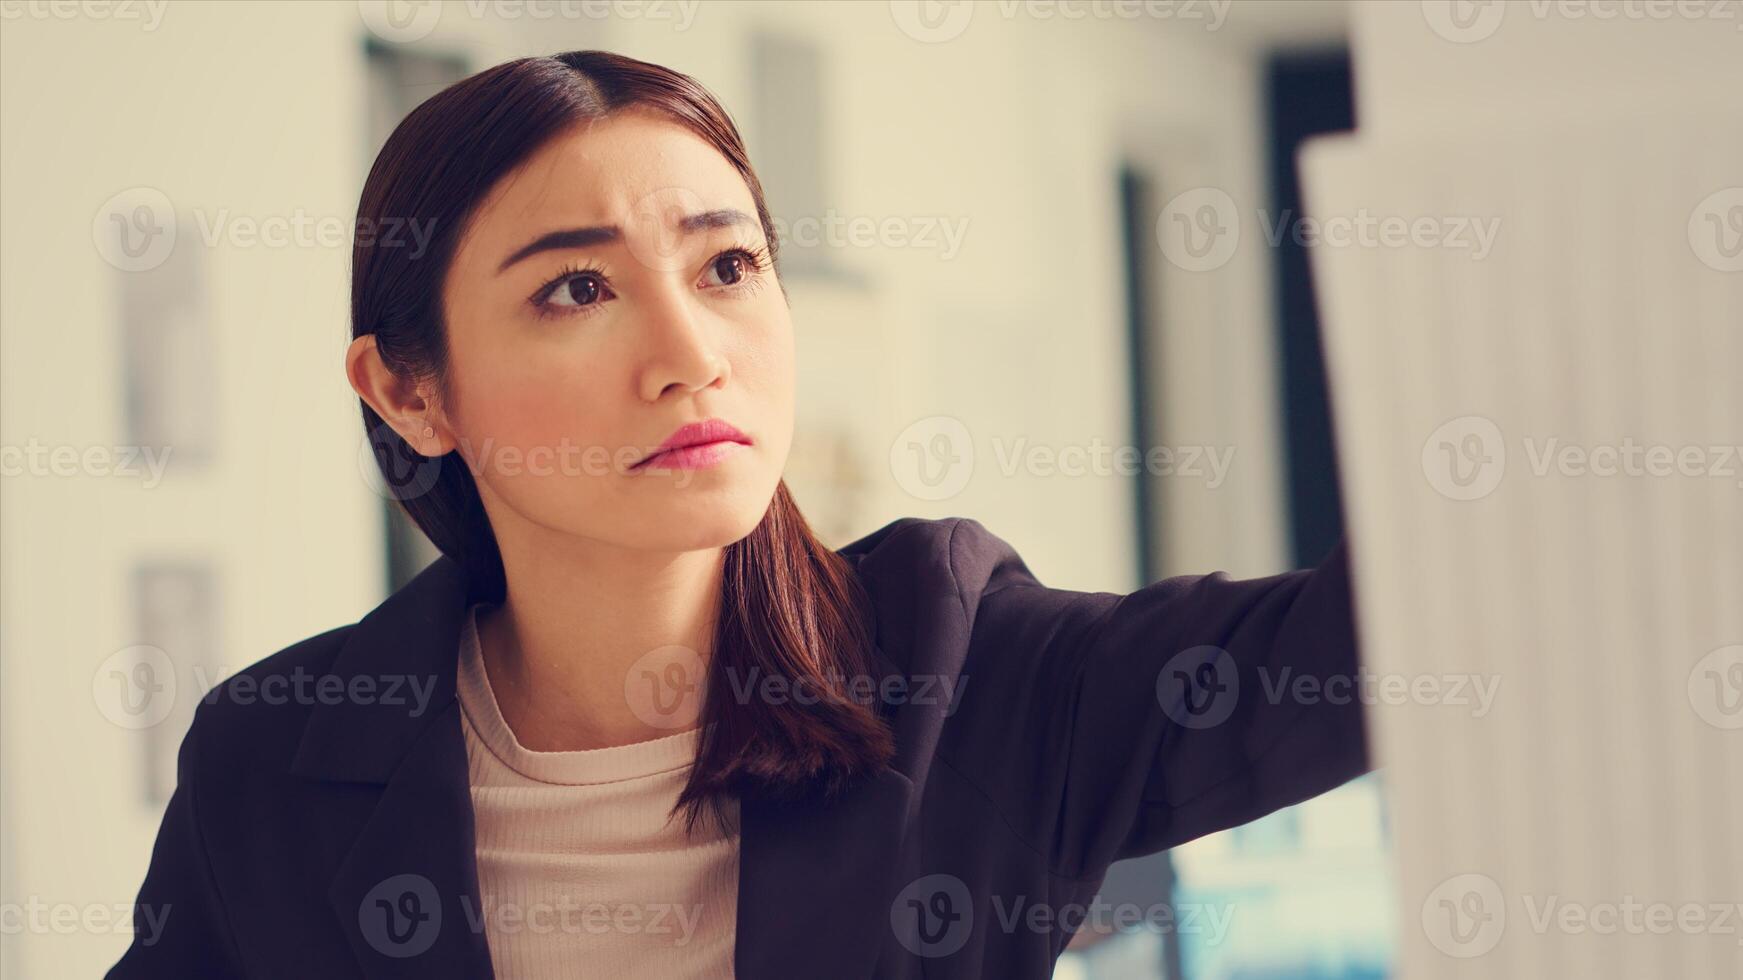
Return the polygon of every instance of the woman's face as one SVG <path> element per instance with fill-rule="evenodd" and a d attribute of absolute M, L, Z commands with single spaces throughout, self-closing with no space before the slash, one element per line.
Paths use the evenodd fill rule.
<path fill-rule="evenodd" d="M 634 548 L 680 550 L 724 546 L 749 534 L 763 518 L 785 464 L 794 422 L 794 341 L 788 307 L 773 272 L 753 196 L 733 166 L 707 142 L 667 116 L 627 109 L 561 135 L 498 184 L 482 202 L 447 273 L 443 295 L 450 359 L 449 401 L 438 405 L 439 434 L 468 461 L 499 536 L 505 521 Z M 681 425 L 718 418 L 744 435 L 688 454 L 649 455 Z"/>

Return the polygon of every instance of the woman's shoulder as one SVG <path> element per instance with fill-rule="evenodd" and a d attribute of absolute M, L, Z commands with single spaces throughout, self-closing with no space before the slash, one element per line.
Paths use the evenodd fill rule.
<path fill-rule="evenodd" d="M 296 641 L 219 680 L 207 690 L 195 692 L 198 699 L 187 740 L 198 739 L 203 766 L 232 770 L 267 763 L 278 757 L 288 765 L 310 711 L 336 676 L 332 668 L 339 652 L 357 624 L 353 623 L 335 627 Z"/>
<path fill-rule="evenodd" d="M 972 517 L 955 516 L 940 518 L 901 517 L 838 549 L 838 553 L 852 561 L 862 577 L 880 580 L 917 580 L 926 586 L 947 587 L 968 602 L 974 602 L 996 590 L 1016 585 L 1040 586 L 1013 546 Z"/>
<path fill-rule="evenodd" d="M 870 599 L 880 648 L 905 672 L 949 677 L 965 666 L 974 640 L 1001 664 L 1020 657 L 1018 648 L 1073 621 L 1094 618 L 1093 594 L 1045 587 L 1032 573 L 1014 546 L 973 518 L 955 516 L 936 519 L 905 517 L 893 521 L 839 550 L 852 564 Z"/>
<path fill-rule="evenodd" d="M 350 623 L 310 635 L 260 659 L 223 679 L 202 695 L 204 704 L 247 704 L 246 699 L 238 699 L 237 695 L 266 685 L 270 687 L 282 680 L 286 682 L 302 682 L 303 678 L 323 676 L 329 672 L 341 648 L 357 624 Z"/>

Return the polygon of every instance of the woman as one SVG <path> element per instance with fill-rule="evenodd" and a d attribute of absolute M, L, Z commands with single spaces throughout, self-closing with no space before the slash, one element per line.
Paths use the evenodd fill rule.
<path fill-rule="evenodd" d="M 347 371 L 374 447 L 409 513 L 444 555 L 359 622 L 306 639 L 248 668 L 205 697 L 179 755 L 179 775 L 138 900 L 140 931 L 110 977 L 435 977 L 1046 978 L 1111 861 L 1162 850 L 1326 791 L 1369 769 L 1360 705 L 1290 695 L 1357 669 L 1347 565 L 1341 546 L 1319 569 L 1242 582 L 1217 575 L 1166 580 L 1125 596 L 1043 587 L 1008 544 L 972 519 L 900 519 L 834 553 L 815 540 L 780 479 L 794 425 L 794 338 L 763 193 L 726 111 L 689 77 L 629 58 L 590 50 L 503 64 L 440 92 L 411 113 L 382 148 L 362 193 L 358 226 L 427 228 L 427 250 L 387 236 L 357 239 Z"/>

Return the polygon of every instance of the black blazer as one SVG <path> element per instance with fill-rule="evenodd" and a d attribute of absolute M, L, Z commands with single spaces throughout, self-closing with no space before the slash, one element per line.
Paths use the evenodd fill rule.
<path fill-rule="evenodd" d="M 1094 898 L 1110 861 L 1159 851 L 1312 797 L 1370 768 L 1360 702 L 1298 693 L 1358 668 L 1345 546 L 1316 569 L 1236 582 L 1221 574 L 1165 579 L 1127 595 L 1043 587 L 1008 544 L 974 520 L 901 518 L 841 549 L 873 599 L 880 691 L 898 745 L 894 764 L 840 798 L 781 802 L 742 797 L 735 970 L 741 980 L 1048 977 L 1075 924 L 1069 906 Z M 179 752 L 179 773 L 138 898 L 134 941 L 109 978 L 489 978 L 493 971 L 481 924 L 467 763 L 455 686 L 459 628 L 469 597 L 459 565 L 442 557 L 357 623 L 304 639 L 236 675 L 279 684 L 280 697 L 221 683 L 201 702 Z M 407 692 L 390 699 L 387 685 L 410 676 L 435 680 L 422 713 Z M 164 913 L 155 935 L 145 913 Z"/>

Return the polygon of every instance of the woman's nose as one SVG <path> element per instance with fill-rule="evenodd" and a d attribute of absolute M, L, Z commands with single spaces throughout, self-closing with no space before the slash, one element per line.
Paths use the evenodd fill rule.
<path fill-rule="evenodd" d="M 692 392 L 723 385 L 730 376 L 730 363 L 719 349 L 715 333 L 690 298 L 667 295 L 661 297 L 648 312 L 649 318 L 645 328 L 646 356 L 639 385 L 643 399 L 651 402 L 659 400 L 672 390 Z"/>

